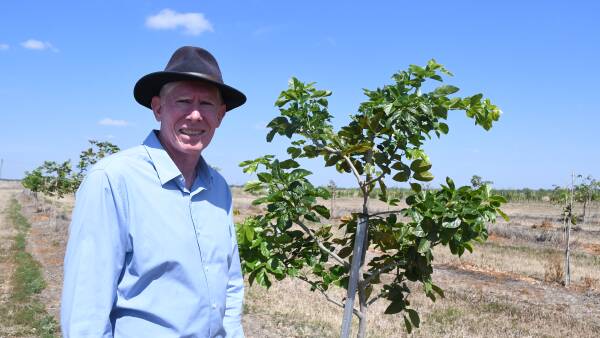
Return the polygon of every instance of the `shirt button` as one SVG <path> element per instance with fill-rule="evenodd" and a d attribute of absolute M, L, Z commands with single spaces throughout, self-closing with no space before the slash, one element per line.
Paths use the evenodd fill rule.
<path fill-rule="evenodd" d="M 212 308 L 215 309 L 217 308 L 217 305 L 216 304 L 212 304 Z"/>
<path fill-rule="evenodd" d="M 204 268 L 206 272 L 207 271 L 210 269 L 207 267 Z"/>

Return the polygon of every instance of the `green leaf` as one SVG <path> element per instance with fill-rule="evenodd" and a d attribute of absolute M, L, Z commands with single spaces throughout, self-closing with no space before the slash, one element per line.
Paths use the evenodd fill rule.
<path fill-rule="evenodd" d="M 410 183 L 411 188 L 414 192 L 418 193 L 421 192 L 422 188 L 420 184 L 416 183 Z"/>
<path fill-rule="evenodd" d="M 420 225 L 417 225 L 414 229 L 414 234 L 415 236 L 420 238 L 428 236 L 427 235 L 427 234 Z"/>
<path fill-rule="evenodd" d="M 290 174 L 291 178 L 293 179 L 297 179 L 305 177 L 312 174 L 313 173 L 305 169 L 299 168 L 298 169 L 294 169 Z"/>
<path fill-rule="evenodd" d="M 431 284 L 432 289 L 437 293 L 439 293 L 437 294 L 441 296 L 439 297 L 445 298 L 445 296 L 443 290 L 438 286 L 434 284 Z"/>
<path fill-rule="evenodd" d="M 362 153 L 372 149 L 372 145 L 368 144 L 355 144 L 357 145 L 353 145 L 343 150 L 343 153 L 346 155 L 356 153 Z"/>
<path fill-rule="evenodd" d="M 479 104 L 483 96 L 484 95 L 480 93 L 472 96 L 471 96 L 469 100 L 471 105 L 475 105 Z"/>
<path fill-rule="evenodd" d="M 351 254 L 352 254 L 353 248 L 350 246 L 346 246 L 348 247 L 344 247 L 338 252 L 338 256 L 342 258 L 346 258 L 347 257 Z"/>
<path fill-rule="evenodd" d="M 244 186 L 244 191 L 249 192 L 254 192 L 258 191 L 262 189 L 262 183 L 259 181 L 248 181 Z"/>
<path fill-rule="evenodd" d="M 496 210 L 501 217 L 507 222 L 510 221 L 509 217 L 501 210 L 500 209 L 496 209 Z"/>
<path fill-rule="evenodd" d="M 455 186 L 454 182 L 450 177 L 446 177 L 446 182 L 448 186 L 451 190 L 455 190 Z"/>
<path fill-rule="evenodd" d="M 455 86 L 449 85 L 444 85 L 439 87 L 434 90 L 434 95 L 439 96 L 444 96 L 449 95 L 455 93 L 459 91 L 459 88 Z"/>
<path fill-rule="evenodd" d="M 337 155 L 332 155 L 331 157 L 327 158 L 326 163 L 325 161 L 325 166 L 328 167 L 334 165 L 341 160 L 341 157 Z"/>
<path fill-rule="evenodd" d="M 409 320 L 406 316 L 403 316 L 404 322 L 406 328 L 408 333 L 410 334 L 412 331 L 412 326 Z"/>
<path fill-rule="evenodd" d="M 448 134 L 449 130 L 449 128 L 447 124 L 445 123 L 440 122 L 438 126 L 439 130 L 444 134 Z"/>
<path fill-rule="evenodd" d="M 392 179 L 398 182 L 407 182 L 410 177 L 410 170 L 404 170 L 400 171 L 393 176 Z"/>
<path fill-rule="evenodd" d="M 450 221 L 446 221 L 442 222 L 442 227 L 447 228 L 453 229 L 459 227 L 461 223 L 461 220 L 458 218 L 455 219 Z"/>
<path fill-rule="evenodd" d="M 373 285 L 369 285 L 365 290 L 365 299 L 368 300 L 369 300 L 370 297 L 372 293 L 373 289 Z"/>
<path fill-rule="evenodd" d="M 267 246 L 267 243 L 265 242 L 264 241 L 260 247 L 260 251 L 263 257 L 264 256 L 266 258 L 271 256 L 271 253 Z"/>
<path fill-rule="evenodd" d="M 418 328 L 420 324 L 420 319 L 418 313 L 413 309 L 406 309 L 406 313 L 407 312 L 409 316 L 413 326 Z"/>
<path fill-rule="evenodd" d="M 286 152 L 292 156 L 292 158 L 296 158 L 300 155 L 302 151 L 298 148 L 294 147 L 288 147 Z"/>
<path fill-rule="evenodd" d="M 260 182 L 267 183 L 269 183 L 272 179 L 272 175 L 268 173 L 264 173 L 258 173 L 257 176 Z"/>
<path fill-rule="evenodd" d="M 414 178 L 417 180 L 426 182 L 434 179 L 434 177 L 430 172 L 426 171 L 424 172 L 416 172 L 413 174 L 413 178 Z"/>
<path fill-rule="evenodd" d="M 403 301 L 392 301 L 389 305 L 384 312 L 386 314 L 395 314 L 401 312 L 405 307 L 405 305 Z"/>
<path fill-rule="evenodd" d="M 244 234 L 247 240 L 251 243 L 254 238 L 254 230 L 252 226 L 246 225 L 244 228 Z"/>
<path fill-rule="evenodd" d="M 285 169 L 298 168 L 299 166 L 298 162 L 292 159 L 288 159 L 280 163 L 280 168 Z"/>
<path fill-rule="evenodd" d="M 306 219 L 313 222 L 317 222 L 321 221 L 319 219 L 314 213 L 311 212 L 304 215 L 305 220 Z"/>
<path fill-rule="evenodd" d="M 425 172 L 429 170 L 432 166 L 428 161 L 421 159 L 416 159 L 411 163 L 410 168 L 412 170 L 417 173 Z"/>
<path fill-rule="evenodd" d="M 319 205 L 315 205 L 313 208 L 318 214 L 328 219 L 330 218 L 330 211 L 325 206 Z"/>
<path fill-rule="evenodd" d="M 431 242 L 427 239 L 422 237 L 419 243 L 417 251 L 420 253 L 425 253 L 429 251 L 430 249 Z"/>
<path fill-rule="evenodd" d="M 278 131 L 274 129 L 272 130 L 267 134 L 266 139 L 267 142 L 271 142 L 276 134 L 277 132 Z"/>

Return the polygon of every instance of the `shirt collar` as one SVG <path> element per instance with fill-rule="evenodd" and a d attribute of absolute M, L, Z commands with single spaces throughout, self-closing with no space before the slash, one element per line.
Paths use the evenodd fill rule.
<path fill-rule="evenodd" d="M 152 130 L 143 143 L 154 166 L 161 184 L 162 186 L 175 178 L 183 178 L 182 174 L 175 164 L 158 139 L 158 130 Z M 212 185 L 213 177 L 213 172 L 201 155 L 196 168 L 197 172 L 197 176 L 192 188 L 192 190 L 202 187 L 208 189 Z"/>

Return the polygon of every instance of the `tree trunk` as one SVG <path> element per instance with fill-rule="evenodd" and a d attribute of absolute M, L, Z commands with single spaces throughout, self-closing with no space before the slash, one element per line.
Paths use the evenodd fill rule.
<path fill-rule="evenodd" d="M 362 277 L 362 269 L 361 269 L 358 294 L 359 296 L 360 312 L 362 316 L 359 320 L 359 327 L 358 331 L 357 338 L 362 338 L 366 337 L 367 319 L 367 308 L 366 289 L 367 285 L 364 283 L 364 279 Z"/>
<path fill-rule="evenodd" d="M 582 226 L 585 225 L 586 225 L 586 209 L 588 201 L 587 195 L 584 199 L 583 204 L 583 209 L 582 222 Z"/>
<path fill-rule="evenodd" d="M 574 178 L 574 174 L 572 174 L 572 182 L 570 192 L 568 210 L 568 217 L 566 225 L 567 225 L 566 232 L 566 238 L 565 259 L 565 285 L 567 288 L 570 284 L 570 240 L 571 220 L 573 213 L 573 200 Z"/>
<path fill-rule="evenodd" d="M 348 338 L 350 334 L 354 305 L 354 300 L 358 283 L 362 258 L 363 254 L 362 253 L 367 231 L 367 217 L 362 214 L 358 221 L 353 252 L 353 257 L 352 261 L 346 300 L 344 310 L 341 333 L 341 338 Z"/>

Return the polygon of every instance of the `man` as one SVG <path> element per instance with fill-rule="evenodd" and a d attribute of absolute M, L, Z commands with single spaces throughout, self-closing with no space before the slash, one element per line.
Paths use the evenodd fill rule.
<path fill-rule="evenodd" d="M 223 83 L 220 70 L 214 57 L 204 49 L 193 47 L 182 47 L 173 54 L 164 71 L 147 74 L 135 84 L 134 95 L 137 102 L 151 109 L 160 125 L 160 130 L 151 132 L 142 145 L 118 153 L 101 160 L 90 170 L 78 191 L 65 259 L 65 269 L 61 311 L 61 325 L 64 337 L 243 337 L 241 318 L 243 283 L 232 216 L 232 198 L 225 180 L 203 160 L 201 153 L 210 143 L 226 112 L 243 104 L 246 99 L 243 93 Z"/>

